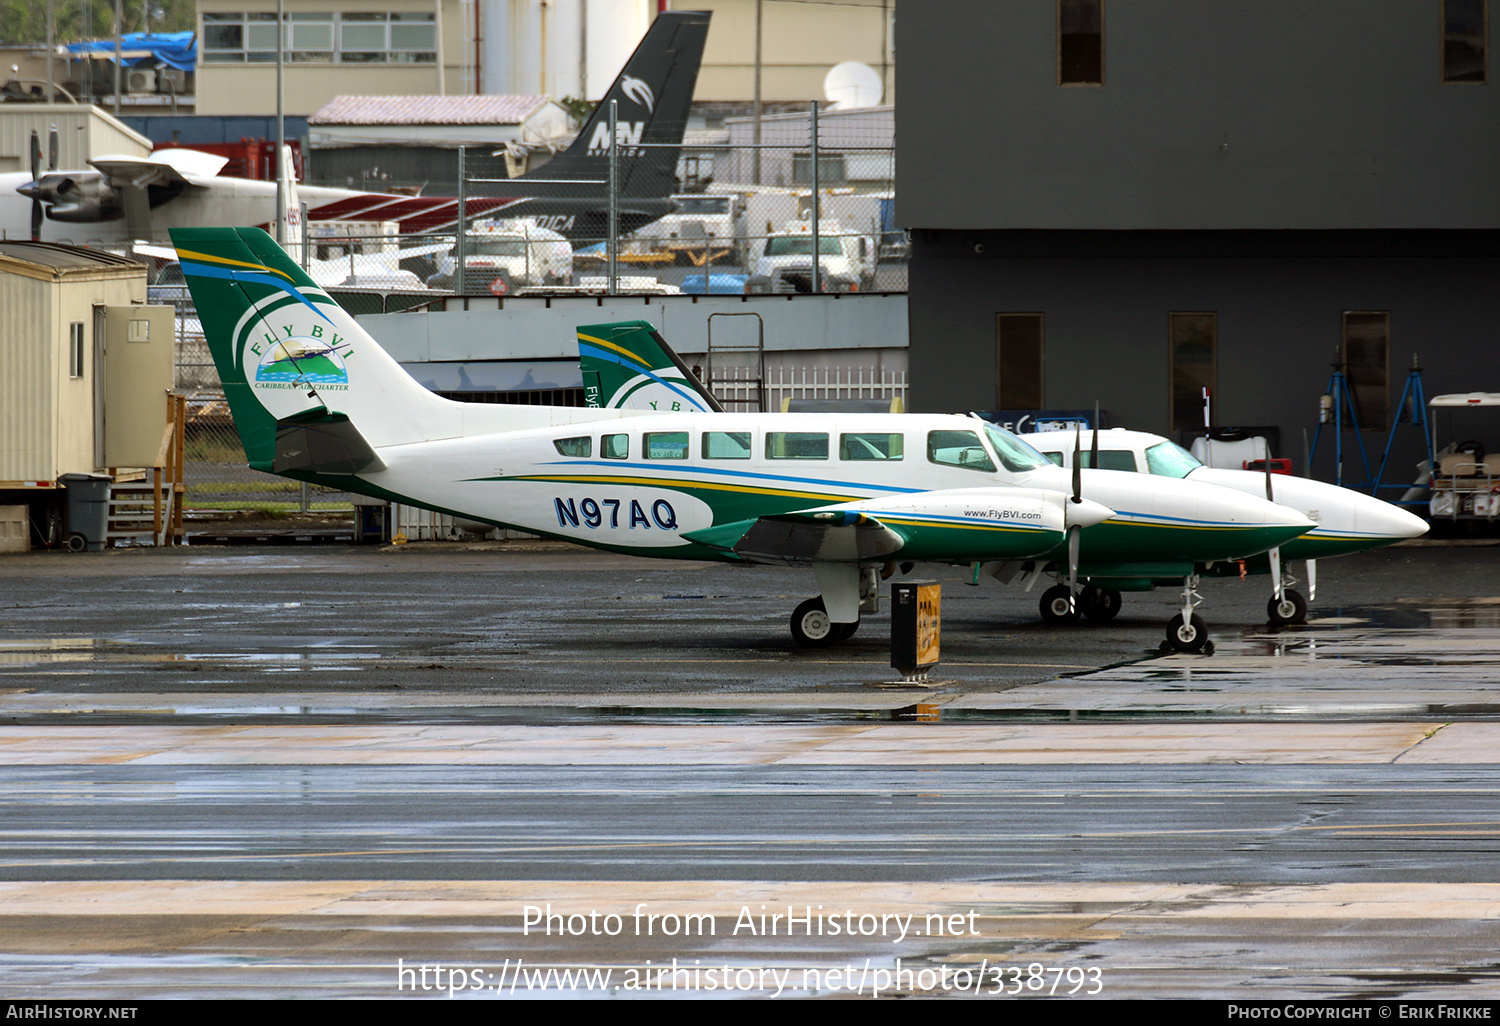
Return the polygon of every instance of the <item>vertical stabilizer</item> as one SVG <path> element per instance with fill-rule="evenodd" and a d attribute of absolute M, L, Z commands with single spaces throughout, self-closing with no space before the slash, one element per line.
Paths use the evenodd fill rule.
<path fill-rule="evenodd" d="M 459 435 L 462 428 L 461 405 L 436 396 L 416 382 L 335 301 L 314 284 L 267 233 L 256 228 L 178 228 L 170 232 L 251 465 L 270 470 L 275 460 L 278 422 L 338 415 L 352 424 L 371 447 Z"/>
<path fill-rule="evenodd" d="M 586 405 L 599 408 L 651 410 L 659 412 L 686 411 L 723 412 L 722 407 L 697 379 L 648 321 L 629 321 L 579 327 L 577 334 Z"/>

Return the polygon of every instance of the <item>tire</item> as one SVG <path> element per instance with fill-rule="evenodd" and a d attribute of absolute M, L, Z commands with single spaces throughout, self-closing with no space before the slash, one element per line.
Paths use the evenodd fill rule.
<path fill-rule="evenodd" d="M 1099 623 L 1109 622 L 1117 616 L 1122 606 L 1121 592 L 1115 590 L 1088 586 L 1083 591 L 1080 598 L 1081 610 L 1089 620 Z"/>
<path fill-rule="evenodd" d="M 1077 617 L 1077 611 L 1071 599 L 1071 593 L 1067 585 L 1056 585 L 1043 593 L 1039 605 L 1040 616 L 1045 623 L 1052 626 L 1075 624 Z"/>
<path fill-rule="evenodd" d="M 1180 613 L 1170 620 L 1166 630 L 1166 640 L 1176 652 L 1196 652 L 1203 651 L 1208 642 L 1206 624 L 1197 614 L 1193 614 L 1189 622 L 1185 623 Z"/>
<path fill-rule="evenodd" d="M 821 597 L 807 600 L 797 606 L 792 615 L 790 622 L 791 633 L 798 646 L 810 648 L 818 648 L 827 647 L 839 640 L 837 628 L 842 625 L 835 624 L 829 619 Z"/>
<path fill-rule="evenodd" d="M 1307 600 L 1297 591 L 1290 589 L 1284 589 L 1282 599 L 1278 601 L 1274 596 L 1269 601 L 1267 607 L 1268 618 L 1271 625 L 1278 627 L 1305 623 L 1308 606 Z"/>
<path fill-rule="evenodd" d="M 70 552 L 84 552 L 88 543 L 86 537 L 80 533 L 75 533 L 70 534 L 67 541 L 67 547 Z"/>

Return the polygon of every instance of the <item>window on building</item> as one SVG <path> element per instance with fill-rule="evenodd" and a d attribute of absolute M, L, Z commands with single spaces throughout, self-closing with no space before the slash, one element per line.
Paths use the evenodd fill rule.
<path fill-rule="evenodd" d="M 1211 312 L 1175 312 L 1169 318 L 1171 429 L 1179 431 L 1205 427 L 1204 388 L 1209 389 L 1211 394 L 1217 391 L 1217 335 L 1216 314 Z"/>
<path fill-rule="evenodd" d="M 1341 357 L 1359 425 L 1362 429 L 1384 430 L 1388 427 L 1389 405 L 1389 313 L 1385 311 L 1346 311 L 1343 315 L 1343 329 Z"/>
<path fill-rule="evenodd" d="M 436 59 L 436 26 L 434 14 L 410 12 L 300 12 L 288 14 L 283 37 L 287 49 L 286 60 L 295 63 L 434 63 Z M 202 58 L 207 63 L 263 63 L 276 61 L 277 31 L 275 13 L 203 13 L 202 18 Z"/>
<path fill-rule="evenodd" d="M 69 376 L 73 379 L 83 378 L 84 373 L 84 324 L 80 322 L 71 322 L 69 330 Z"/>
<path fill-rule="evenodd" d="M 1443 0 L 1443 36 L 1442 75 L 1444 83 L 1483 83 L 1487 81 L 1487 0 Z"/>
<path fill-rule="evenodd" d="M 1103 0 L 1057 0 L 1057 30 L 1058 80 L 1060 85 L 1103 85 Z"/>
<path fill-rule="evenodd" d="M 820 139 L 818 178 L 820 187 L 825 186 L 841 185 L 847 183 L 847 168 L 844 154 L 821 152 L 823 144 Z M 792 162 L 792 174 L 793 184 L 811 185 L 812 181 L 812 162 L 810 153 L 793 153 Z"/>
<path fill-rule="evenodd" d="M 1003 410 L 1039 409 L 1044 406 L 1043 316 L 1039 313 L 1000 313 L 996 321 L 996 363 L 995 408 Z"/>

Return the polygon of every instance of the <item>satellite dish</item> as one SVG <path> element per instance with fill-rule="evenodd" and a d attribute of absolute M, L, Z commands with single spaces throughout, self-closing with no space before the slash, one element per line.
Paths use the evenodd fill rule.
<path fill-rule="evenodd" d="M 835 66 L 829 71 L 824 81 L 825 98 L 830 101 L 834 110 L 843 110 L 868 107 L 878 104 L 883 96 L 883 86 L 879 74 L 868 65 L 855 61 L 846 61 Z"/>

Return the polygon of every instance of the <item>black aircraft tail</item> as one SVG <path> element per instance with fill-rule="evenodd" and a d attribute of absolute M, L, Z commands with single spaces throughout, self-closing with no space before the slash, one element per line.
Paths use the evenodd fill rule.
<path fill-rule="evenodd" d="M 658 14 L 622 70 L 569 148 L 536 170 L 512 181 L 543 180 L 524 192 L 528 199 L 506 208 L 506 216 L 526 216 L 534 205 L 538 214 L 565 209 L 556 205 L 557 200 L 594 200 L 578 220 L 601 218 L 596 202 L 609 175 L 609 100 L 617 101 L 618 168 L 622 231 L 626 232 L 670 210 L 681 146 L 705 44 L 710 18 L 710 12 L 674 11 Z"/>

